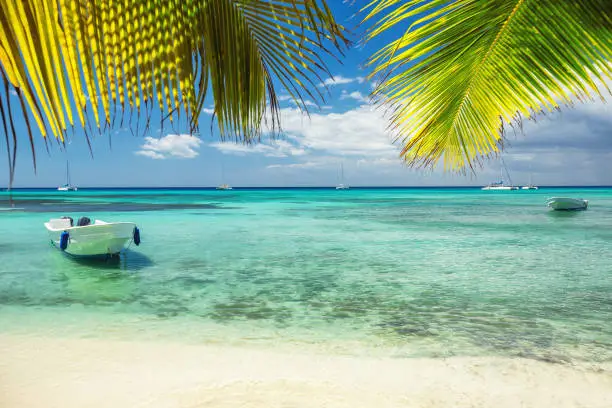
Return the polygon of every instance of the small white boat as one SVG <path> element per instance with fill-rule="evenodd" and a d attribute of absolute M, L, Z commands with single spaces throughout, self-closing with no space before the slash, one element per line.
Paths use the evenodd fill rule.
<path fill-rule="evenodd" d="M 547 200 L 547 206 L 555 210 L 586 210 L 588 206 L 588 200 L 566 197 L 552 197 Z"/>
<path fill-rule="evenodd" d="M 77 187 L 72 185 L 70 179 L 69 165 L 67 161 L 66 166 L 66 184 L 63 185 L 57 188 L 58 191 L 78 191 Z"/>
<path fill-rule="evenodd" d="M 222 184 L 218 186 L 217 185 L 216 190 L 232 190 L 232 187 L 227 184 Z"/>
<path fill-rule="evenodd" d="M 336 190 L 349 190 L 350 188 L 350 187 L 344 184 L 340 184 L 336 186 Z"/>
<path fill-rule="evenodd" d="M 100 220 L 96 220 L 92 223 L 90 219 L 82 216 L 74 227 L 72 218 L 68 217 L 62 218 L 52 219 L 44 224 L 49 234 L 52 244 L 61 250 L 71 255 L 78 256 L 93 256 L 114 255 L 119 253 L 129 244 L 133 241 L 136 245 L 140 245 L 140 232 L 134 223 L 128 222 L 118 222 L 110 223 Z"/>

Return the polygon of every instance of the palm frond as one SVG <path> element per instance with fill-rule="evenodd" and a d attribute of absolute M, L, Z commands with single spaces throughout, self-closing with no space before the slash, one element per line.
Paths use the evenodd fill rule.
<path fill-rule="evenodd" d="M 111 126 L 119 113 L 123 122 L 126 109 L 150 115 L 154 103 L 164 117 L 172 121 L 185 114 L 193 132 L 210 89 L 221 134 L 247 142 L 259 135 L 264 113 L 271 109 L 276 120 L 279 108 L 274 85 L 281 84 L 303 109 L 307 109 L 303 99 L 307 96 L 321 101 L 322 96 L 316 86 L 322 76 L 330 76 L 321 54 L 341 51 L 346 44 L 344 29 L 336 23 L 324 0 L 0 0 L 0 74 L 14 88 L 44 137 L 51 135 L 63 141 L 66 130 L 77 122 L 86 130 L 92 126 L 101 130 Z M 0 114 L 5 119 L 6 108 Z"/>
<path fill-rule="evenodd" d="M 378 19 L 367 37 L 371 39 L 400 28 L 403 34 L 375 53 L 368 62 L 379 79 L 374 95 L 384 104 L 392 107 L 392 120 L 399 140 L 403 145 L 402 156 L 410 165 L 429 166 L 443 160 L 445 169 L 460 170 L 500 150 L 500 124 L 511 122 L 518 114 L 530 118 L 536 111 L 549 110 L 570 101 L 572 97 L 585 98 L 601 97 L 606 88 L 604 82 L 612 73 L 612 2 L 605 0 L 376 0 L 367 5 L 365 21 Z"/>

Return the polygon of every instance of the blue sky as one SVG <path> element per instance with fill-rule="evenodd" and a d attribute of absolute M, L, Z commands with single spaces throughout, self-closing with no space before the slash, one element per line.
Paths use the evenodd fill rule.
<path fill-rule="evenodd" d="M 37 174 L 33 169 L 28 142 L 21 138 L 14 187 L 54 187 L 64 183 L 66 160 L 70 162 L 73 183 L 80 187 L 147 186 L 215 186 L 224 181 L 234 186 L 331 186 L 337 184 L 340 164 L 344 166 L 345 182 L 351 185 L 383 186 L 390 185 L 423 186 L 483 185 L 498 178 L 500 165 L 498 160 L 489 161 L 475 174 L 461 175 L 445 173 L 440 169 L 425 171 L 408 168 L 398 159 L 398 150 L 385 130 L 387 123 L 381 112 L 369 105 L 367 97 L 373 85 L 366 78 L 368 72 L 363 66 L 368 56 L 378 48 L 375 42 L 349 49 L 341 63 L 328 59 L 335 81 L 328 80 L 326 102 L 319 108 L 312 106 L 310 119 L 300 113 L 281 91 L 282 125 L 285 132 L 276 142 L 265 138 L 261 144 L 250 146 L 219 142 L 217 133 L 211 133 L 211 105 L 203 111 L 200 138 L 182 134 L 180 129 L 162 129 L 152 124 L 150 134 L 134 136 L 127 127 L 116 126 L 111 132 L 112 150 L 106 133 L 92 139 L 93 160 L 81 130 L 70 138 L 64 151 L 56 142 L 50 142 L 50 154 L 46 151 L 42 138 L 36 131 Z M 514 183 L 525 184 L 532 172 L 534 183 L 542 185 L 612 185 L 612 110 L 608 104 L 599 101 L 572 107 L 525 124 L 524 132 L 510 137 L 510 145 L 503 157 Z M 355 27 L 357 21 L 348 19 L 358 9 L 338 1 L 330 1 L 340 21 L 349 27 Z M 0 186 L 8 184 L 5 143 L 2 136 L 0 140 Z M 20 132 L 26 132 L 20 117 L 17 124 Z M 360 38 L 357 30 L 352 38 Z"/>

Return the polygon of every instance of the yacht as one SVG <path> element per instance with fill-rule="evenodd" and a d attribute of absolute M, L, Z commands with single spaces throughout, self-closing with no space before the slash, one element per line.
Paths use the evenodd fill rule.
<path fill-rule="evenodd" d="M 232 190 L 233 188 L 227 184 L 222 184 L 218 186 L 217 185 L 216 190 Z"/>
<path fill-rule="evenodd" d="M 66 184 L 63 185 L 57 188 L 58 191 L 77 191 L 77 187 L 72 185 L 71 184 L 70 179 L 69 164 L 67 161 L 66 166 Z"/>

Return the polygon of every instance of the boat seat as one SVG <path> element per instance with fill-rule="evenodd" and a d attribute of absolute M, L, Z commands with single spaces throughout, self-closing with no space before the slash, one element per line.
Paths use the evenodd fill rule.
<path fill-rule="evenodd" d="M 91 222 L 90 218 L 86 217 L 80 217 L 77 223 L 77 226 L 86 226 L 91 224 Z"/>
<path fill-rule="evenodd" d="M 69 228 L 73 226 L 72 224 L 72 220 L 68 217 L 66 218 L 54 219 L 50 219 L 49 222 L 49 226 L 54 229 L 58 229 Z"/>

